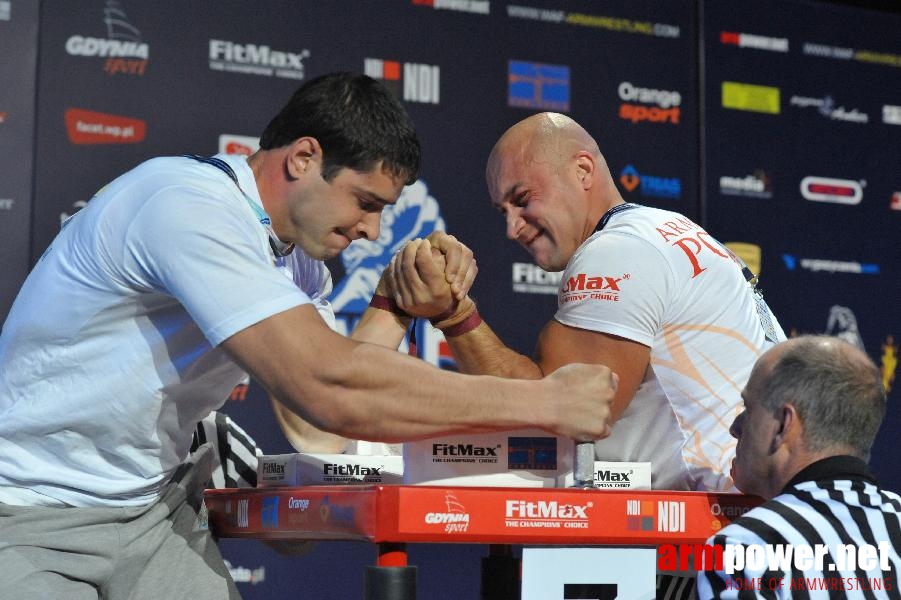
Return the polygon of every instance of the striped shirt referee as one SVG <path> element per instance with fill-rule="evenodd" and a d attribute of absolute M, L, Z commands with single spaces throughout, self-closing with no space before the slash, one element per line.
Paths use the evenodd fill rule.
<path fill-rule="evenodd" d="M 763 548 L 761 565 L 744 562 L 744 568 L 725 573 L 727 559 L 722 569 L 709 567 L 698 575 L 697 584 L 699 598 L 791 598 L 796 599 L 837 598 L 882 599 L 901 598 L 901 588 L 897 576 L 901 561 L 901 526 L 899 522 L 901 499 L 897 494 L 880 489 L 863 460 L 850 456 L 833 456 L 813 463 L 794 476 L 779 495 L 747 513 L 707 542 L 724 548 L 732 544 L 748 560 L 747 549 L 756 546 Z M 766 560 L 766 548 L 798 550 L 802 545 L 825 552 L 820 571 L 814 561 L 812 568 L 802 570 L 793 565 L 771 565 Z M 854 546 L 855 564 L 851 564 L 839 549 L 848 545 Z M 873 556 L 858 552 L 864 544 L 876 549 Z"/>

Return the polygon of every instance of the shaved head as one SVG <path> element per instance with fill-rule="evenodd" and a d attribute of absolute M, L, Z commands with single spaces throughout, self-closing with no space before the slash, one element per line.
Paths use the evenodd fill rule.
<path fill-rule="evenodd" d="M 527 164 L 549 162 L 555 165 L 561 163 L 570 158 L 580 151 L 588 152 L 607 167 L 596 141 L 584 128 L 568 116 L 559 113 L 545 112 L 533 115 L 515 124 L 506 131 L 494 146 L 488 160 L 486 171 L 489 187 L 498 169 L 498 162 L 517 155 L 521 156 Z"/>
<path fill-rule="evenodd" d="M 533 115 L 510 127 L 499 139 L 492 150 L 486 166 L 486 180 L 493 207 L 505 216 L 507 237 L 523 246 L 541 268 L 550 271 L 561 271 L 578 248 L 593 232 L 600 217 L 611 207 L 623 202 L 596 142 L 585 129 L 568 116 L 558 113 L 545 112 Z"/>

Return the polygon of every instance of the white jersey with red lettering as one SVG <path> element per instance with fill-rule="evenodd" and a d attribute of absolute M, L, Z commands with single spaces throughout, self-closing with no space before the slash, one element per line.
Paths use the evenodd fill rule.
<path fill-rule="evenodd" d="M 743 264 L 701 227 L 678 213 L 642 206 L 612 214 L 605 226 L 586 240 L 569 261 L 562 278 L 555 318 L 564 325 L 615 335 L 651 347 L 649 368 L 631 403 L 613 427 L 610 437 L 596 443 L 597 460 L 651 461 L 653 489 L 735 490 L 729 472 L 736 445 L 728 430 L 731 423 L 741 409 L 741 391 L 758 356 L 786 335 L 743 271 Z"/>

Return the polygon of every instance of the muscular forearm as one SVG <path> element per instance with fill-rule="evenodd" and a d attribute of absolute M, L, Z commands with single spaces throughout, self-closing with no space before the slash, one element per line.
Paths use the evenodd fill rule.
<path fill-rule="evenodd" d="M 349 438 L 391 442 L 425 438 L 443 434 L 539 426 L 557 434 L 578 439 L 597 439 L 606 435 L 610 404 L 616 387 L 616 379 L 607 368 L 580 366 L 565 367 L 540 381 L 467 375 L 440 370 L 425 362 L 387 348 L 348 339 L 330 331 L 312 307 L 305 305 L 280 313 L 238 332 L 222 343 L 224 349 L 286 406 L 317 428 Z"/>
<path fill-rule="evenodd" d="M 288 408 L 276 398 L 272 397 L 271 400 L 273 411 L 280 426 L 292 447 L 299 452 L 316 453 L 341 453 L 349 442 L 347 438 L 319 430 Z"/>
<path fill-rule="evenodd" d="M 505 346 L 488 325 L 483 321 L 478 327 L 462 335 L 446 338 L 461 372 L 472 374 L 493 375 L 506 378 L 529 379 L 537 379 L 543 376 L 541 368 L 531 359 Z"/>
<path fill-rule="evenodd" d="M 405 336 L 411 318 L 401 317 L 389 311 L 368 307 L 355 327 L 350 337 L 357 341 L 371 343 L 396 350 Z"/>
<path fill-rule="evenodd" d="M 534 404 L 520 387 L 526 382 L 505 381 L 498 378 L 463 376 L 440 370 L 422 361 L 366 344 L 356 346 L 344 360 L 333 362 L 330 369 L 321 373 L 323 405 L 313 407 L 316 416 L 314 422 L 319 428 L 349 437 L 388 442 L 411 440 L 464 431 L 484 431 L 523 427 L 536 423 L 554 423 L 555 415 L 539 416 L 546 408 Z"/>

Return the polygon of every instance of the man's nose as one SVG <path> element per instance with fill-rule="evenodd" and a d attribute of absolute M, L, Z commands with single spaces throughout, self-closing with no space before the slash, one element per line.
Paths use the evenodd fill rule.
<path fill-rule="evenodd" d="M 380 223 L 381 213 L 373 212 L 364 215 L 359 224 L 358 231 L 361 236 L 362 237 L 370 241 L 374 241 L 378 238 L 380 230 Z"/>
<path fill-rule="evenodd" d="M 512 209 L 507 211 L 506 216 L 506 234 L 509 240 L 516 240 L 518 236 L 523 224 L 521 213 L 521 211 Z"/>

